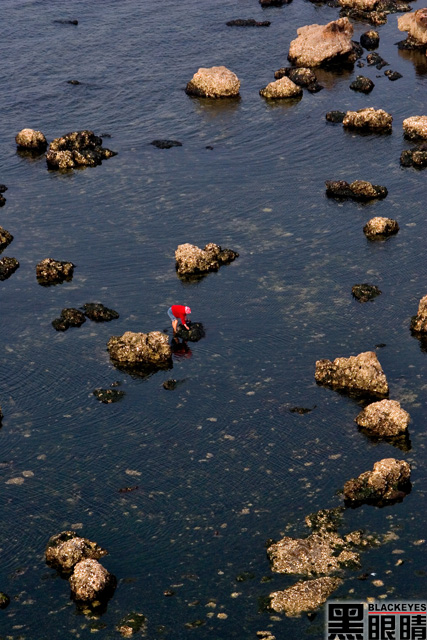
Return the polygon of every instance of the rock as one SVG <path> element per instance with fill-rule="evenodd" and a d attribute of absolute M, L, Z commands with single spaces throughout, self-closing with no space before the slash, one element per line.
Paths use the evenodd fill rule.
<path fill-rule="evenodd" d="M 427 294 L 419 302 L 418 311 L 416 315 L 412 317 L 411 322 L 410 328 L 413 333 L 418 333 L 427 334 Z"/>
<path fill-rule="evenodd" d="M 52 321 L 52 326 L 58 331 L 64 331 L 71 327 L 78 327 L 82 325 L 86 320 L 86 319 L 83 313 L 77 309 L 73 308 L 63 308 L 60 317 Z"/>
<path fill-rule="evenodd" d="M 294 83 L 289 77 L 284 76 L 282 78 L 270 83 L 264 88 L 259 91 L 260 95 L 269 99 L 275 99 L 292 98 L 301 97 L 303 93 L 301 87 Z"/>
<path fill-rule="evenodd" d="M 0 281 L 3 281 L 9 278 L 19 267 L 19 263 L 17 259 L 5 256 L 4 258 L 0 259 Z"/>
<path fill-rule="evenodd" d="M 374 25 L 381 25 L 387 23 L 387 14 L 405 11 L 410 11 L 411 7 L 405 2 L 401 0 L 338 0 L 342 8 L 339 15 L 346 16 L 352 19 L 366 21 Z"/>
<path fill-rule="evenodd" d="M 99 303 L 85 303 L 82 308 L 85 315 L 91 320 L 97 322 L 107 322 L 119 318 L 119 314 L 114 310 L 107 308 L 103 304 Z"/>
<path fill-rule="evenodd" d="M 326 120 L 330 122 L 337 123 L 342 123 L 346 115 L 346 112 L 338 111 L 331 111 L 326 114 Z"/>
<path fill-rule="evenodd" d="M 36 265 L 36 276 L 39 284 L 44 285 L 56 284 L 65 281 L 70 281 L 73 275 L 74 265 L 73 263 L 64 261 L 58 261 L 51 258 L 45 258 Z"/>
<path fill-rule="evenodd" d="M 383 239 L 388 236 L 396 234 L 399 230 L 399 226 L 397 221 L 389 218 L 381 217 L 375 217 L 370 219 L 363 228 L 363 230 L 366 236 L 371 239 Z"/>
<path fill-rule="evenodd" d="M 0 207 L 4 206 L 6 203 L 6 198 L 2 195 L 0 193 Z"/>
<path fill-rule="evenodd" d="M 102 160 L 117 155 L 117 153 L 102 147 L 102 138 L 97 136 L 90 130 L 83 130 L 69 133 L 59 138 L 54 139 L 50 144 L 46 156 L 46 161 L 49 169 L 56 170 L 66 170 L 78 167 L 93 167 L 101 164 Z"/>
<path fill-rule="evenodd" d="M 170 379 L 163 382 L 163 388 L 167 390 L 174 390 L 178 385 L 178 381 L 174 379 Z"/>
<path fill-rule="evenodd" d="M 176 332 L 175 336 L 182 339 L 185 341 L 196 342 L 205 337 L 205 333 L 204 328 L 202 323 L 190 322 L 186 322 L 189 327 L 189 330 L 186 330 L 184 326 L 180 324 Z"/>
<path fill-rule="evenodd" d="M 326 195 L 330 197 L 341 198 L 350 198 L 358 200 L 370 200 L 376 198 L 383 198 L 387 196 L 388 192 L 385 186 L 375 185 L 367 181 L 357 180 L 349 184 L 347 181 L 326 181 Z"/>
<path fill-rule="evenodd" d="M 329 386 L 335 389 L 341 389 L 355 392 L 380 396 L 384 396 L 388 394 L 388 385 L 386 377 L 379 362 L 375 352 L 370 351 L 346 358 L 337 358 L 332 362 L 327 359 L 316 361 L 315 379 L 318 384 Z"/>
<path fill-rule="evenodd" d="M 283 67 L 275 72 L 274 76 L 276 79 L 280 79 L 284 77 L 288 77 L 294 83 L 299 86 L 303 87 L 307 87 L 316 83 L 317 79 L 316 75 L 311 69 L 302 67 L 299 68 Z"/>
<path fill-rule="evenodd" d="M 390 70 L 386 70 L 384 73 L 385 77 L 386 75 L 390 81 L 395 81 L 398 79 L 402 78 L 404 76 L 398 72 Z"/>
<path fill-rule="evenodd" d="M 211 243 L 207 244 L 203 250 L 196 246 L 187 243 L 178 246 L 177 250 L 175 251 L 176 269 L 180 276 L 185 276 L 197 274 L 204 274 L 210 271 L 217 271 L 221 265 L 227 264 L 237 258 L 239 254 L 229 249 L 222 249 L 221 246 Z"/>
<path fill-rule="evenodd" d="M 0 609 L 4 609 L 8 606 L 10 602 L 10 598 L 6 593 L 2 592 L 0 592 Z"/>
<path fill-rule="evenodd" d="M 351 38 L 353 34 L 353 28 L 350 22 L 347 18 L 341 18 L 326 25 L 319 25 L 315 24 L 302 27 L 297 30 L 298 37 L 291 42 L 288 55 L 289 61 L 299 67 L 313 67 L 336 60 L 341 61 L 348 59 L 353 50 L 354 46 Z"/>
<path fill-rule="evenodd" d="M 363 48 L 370 50 L 376 49 L 379 45 L 380 40 L 379 35 L 377 31 L 371 29 L 361 35 L 360 39 L 360 43 Z"/>
<path fill-rule="evenodd" d="M 75 86 L 82 84 L 82 83 L 77 80 L 68 80 L 67 83 L 73 85 L 77 85 Z"/>
<path fill-rule="evenodd" d="M 145 631 L 147 624 L 147 619 L 145 615 L 141 613 L 132 612 L 126 616 L 120 621 L 116 627 L 116 629 L 124 638 L 128 638 L 132 637 L 135 633 L 141 632 L 141 634 L 145 635 L 144 631 Z"/>
<path fill-rule="evenodd" d="M 357 284 L 352 287 L 352 294 L 358 301 L 363 303 L 373 299 L 382 293 L 380 289 L 375 285 L 373 285 L 366 283 L 362 284 Z"/>
<path fill-rule="evenodd" d="M 414 12 L 408 13 L 398 18 L 398 29 L 401 31 L 407 32 L 410 39 L 411 44 L 417 47 L 424 48 L 427 46 L 427 8 L 421 8 Z"/>
<path fill-rule="evenodd" d="M 173 140 L 159 139 L 160 140 L 155 140 L 150 143 L 152 145 L 160 149 L 169 149 L 173 147 L 178 147 L 182 146 L 182 143 L 178 141 Z"/>
<path fill-rule="evenodd" d="M 74 20 L 64 19 L 57 19 L 52 21 L 55 23 L 64 24 L 68 25 L 72 25 L 77 26 L 78 24 L 78 20 L 72 19 Z"/>
<path fill-rule="evenodd" d="M 270 26 L 271 22 L 269 21 L 263 21 L 259 22 L 254 19 L 236 19 L 227 22 L 226 24 L 227 26 L 250 27 L 266 27 Z"/>
<path fill-rule="evenodd" d="M 64 531 L 51 537 L 48 542 L 45 553 L 46 563 L 50 566 L 64 573 L 70 572 L 75 565 L 82 560 L 87 558 L 98 559 L 108 554 L 106 550 L 101 547 L 95 542 L 90 541 L 89 539 L 80 537 L 75 531 Z"/>
<path fill-rule="evenodd" d="M 367 108 L 364 108 L 357 111 L 347 111 L 346 115 L 343 121 L 343 126 L 352 129 L 374 132 L 390 132 L 392 128 L 392 116 L 383 110 L 381 109 L 376 110 L 371 107 Z"/>
<path fill-rule="evenodd" d="M 334 577 L 323 577 L 312 580 L 301 581 L 290 587 L 282 591 L 274 592 L 270 594 L 270 608 L 279 613 L 285 613 L 286 616 L 291 617 L 299 616 L 304 612 L 314 611 L 320 607 L 343 582 L 342 578 Z"/>
<path fill-rule="evenodd" d="M 99 388 L 94 390 L 93 393 L 97 399 L 103 403 L 109 404 L 117 402 L 125 396 L 125 392 L 115 389 L 103 389 Z"/>
<path fill-rule="evenodd" d="M 12 241 L 13 240 L 13 236 L 6 230 L 4 228 L 0 226 L 0 251 L 1 251 L 7 247 Z"/>
<path fill-rule="evenodd" d="M 75 565 L 73 573 L 69 580 L 73 598 L 79 601 L 84 601 L 88 602 L 109 597 L 116 586 L 116 578 L 111 574 L 95 559 L 83 559 Z"/>
<path fill-rule="evenodd" d="M 202 97 L 216 98 L 233 97 L 239 97 L 240 82 L 235 74 L 224 66 L 217 66 L 209 68 L 200 68 L 194 75 L 191 81 L 186 85 L 186 94 Z"/>
<path fill-rule="evenodd" d="M 406 433 L 410 419 L 409 413 L 402 409 L 398 401 L 384 399 L 384 400 L 370 404 L 358 414 L 354 421 L 360 426 L 367 429 L 380 437 L 391 437 Z"/>
<path fill-rule="evenodd" d="M 259 0 L 260 5 L 264 8 L 273 6 L 275 7 L 279 7 L 290 3 L 293 0 Z"/>
<path fill-rule="evenodd" d="M 410 477 L 411 469 L 407 462 L 391 458 L 383 459 L 375 463 L 372 471 L 367 471 L 361 474 L 358 478 L 354 478 L 346 482 L 344 486 L 344 496 L 345 502 L 351 506 L 357 506 L 363 503 L 372 504 L 379 506 L 402 499 L 411 489 Z"/>
<path fill-rule="evenodd" d="M 15 140 L 18 148 L 35 152 L 42 153 L 46 150 L 47 144 L 46 138 L 42 132 L 28 128 L 24 128 L 16 135 Z"/>
<path fill-rule="evenodd" d="M 375 53 L 372 53 L 367 56 L 367 62 L 368 66 L 373 66 L 375 65 L 378 70 L 381 70 L 383 67 L 388 65 L 389 63 L 384 60 L 379 54 Z"/>
<path fill-rule="evenodd" d="M 371 92 L 375 85 L 372 80 L 364 76 L 358 75 L 354 81 L 350 84 L 350 88 L 355 91 L 363 92 L 363 93 L 367 94 Z"/>
<path fill-rule="evenodd" d="M 427 166 L 427 144 L 424 143 L 416 148 L 411 150 L 404 150 L 401 155 L 400 160 L 400 164 L 405 167 L 412 166 L 416 168 L 422 168 Z"/>
<path fill-rule="evenodd" d="M 292 413 L 295 413 L 299 415 L 304 415 L 313 411 L 315 407 L 316 409 L 316 405 L 310 408 L 297 406 L 289 407 L 289 411 Z"/>
<path fill-rule="evenodd" d="M 119 363 L 133 366 L 141 364 L 146 364 L 159 365 L 166 364 L 171 361 L 172 352 L 167 335 L 158 331 L 146 333 L 138 333 L 127 331 L 121 336 L 112 336 L 108 342 L 107 346 L 111 358 Z"/>
<path fill-rule="evenodd" d="M 427 116 L 413 116 L 403 120 L 403 129 L 405 137 L 412 140 L 417 140 L 422 139 L 427 140 Z"/>

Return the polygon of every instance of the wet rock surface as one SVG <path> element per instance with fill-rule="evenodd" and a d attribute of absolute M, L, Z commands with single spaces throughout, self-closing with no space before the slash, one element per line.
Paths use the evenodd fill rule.
<path fill-rule="evenodd" d="M 191 81 L 186 85 L 186 94 L 202 97 L 216 98 L 235 97 L 239 97 L 240 83 L 238 76 L 224 66 L 218 66 L 209 68 L 200 68 L 194 75 Z"/>
<path fill-rule="evenodd" d="M 188 321 L 187 324 L 189 330 L 185 329 L 185 327 L 181 324 L 179 325 L 177 330 L 175 336 L 184 340 L 185 341 L 196 342 L 205 337 L 205 331 L 202 323 L 192 322 Z"/>
<path fill-rule="evenodd" d="M 0 609 L 5 609 L 10 603 L 10 598 L 6 593 L 2 592 L 0 592 Z"/>
<path fill-rule="evenodd" d="M 386 70 L 384 73 L 385 76 L 391 81 L 395 81 L 403 77 L 399 72 L 390 70 Z"/>
<path fill-rule="evenodd" d="M 228 26 L 247 27 L 266 27 L 270 26 L 271 22 L 269 21 L 257 21 L 252 18 L 248 19 L 237 19 L 229 21 L 225 24 Z"/>
<path fill-rule="evenodd" d="M 401 0 L 338 0 L 342 8 L 339 15 L 346 16 L 352 19 L 368 22 L 373 25 L 381 25 L 387 23 L 387 15 L 391 13 L 410 11 L 411 7 L 405 2 Z"/>
<path fill-rule="evenodd" d="M 78 24 L 78 20 L 74 19 L 56 19 L 52 21 L 55 23 L 56 23 L 68 25 L 72 25 L 77 26 Z"/>
<path fill-rule="evenodd" d="M 274 76 L 277 80 L 287 76 L 292 82 L 301 87 L 305 87 L 309 92 L 316 92 L 324 88 L 319 84 L 318 84 L 316 75 L 312 69 L 302 67 L 296 68 L 286 67 L 282 67 L 275 72 Z"/>
<path fill-rule="evenodd" d="M 369 30 L 362 34 L 360 38 L 360 43 L 363 48 L 370 50 L 376 49 L 379 45 L 380 38 L 378 32 L 374 30 Z"/>
<path fill-rule="evenodd" d="M 93 395 L 101 402 L 105 404 L 111 404 L 119 401 L 125 396 L 125 392 L 120 390 L 114 389 L 104 389 L 100 388 L 93 391 Z"/>
<path fill-rule="evenodd" d="M 409 464 L 405 461 L 388 458 L 379 461 L 374 464 L 372 471 L 367 471 L 363 473 L 357 478 L 353 478 L 345 483 L 343 493 L 346 504 L 353 506 L 358 506 L 363 503 L 381 506 L 401 500 L 411 489 L 410 477 L 411 471 Z"/>
<path fill-rule="evenodd" d="M 282 78 L 270 83 L 265 87 L 259 91 L 261 96 L 268 99 L 280 99 L 301 97 L 303 93 L 301 87 L 292 82 L 288 77 L 284 76 Z"/>
<path fill-rule="evenodd" d="M 5 257 L 0 260 L 0 281 L 3 281 L 9 278 L 19 267 L 19 263 L 17 259 L 12 257 Z"/>
<path fill-rule="evenodd" d="M 378 53 L 372 53 L 367 56 L 367 62 L 368 66 L 376 66 L 377 69 L 380 70 L 385 66 L 387 66 L 389 63 L 384 60 Z"/>
<path fill-rule="evenodd" d="M 120 633 L 122 637 L 127 638 L 131 637 L 137 633 L 140 634 L 144 633 L 147 623 L 147 619 L 145 615 L 141 613 L 133 612 L 127 615 L 120 621 L 116 627 L 116 630 Z"/>
<path fill-rule="evenodd" d="M 387 380 L 375 352 L 370 351 L 361 353 L 356 356 L 351 356 L 347 358 L 336 358 L 333 362 L 327 359 L 316 361 L 315 379 L 318 384 L 329 386 L 335 389 L 345 390 L 363 394 L 383 396 L 388 394 L 388 385 Z"/>
<path fill-rule="evenodd" d="M 179 276 L 187 276 L 205 274 L 211 271 L 217 271 L 221 265 L 229 263 L 237 258 L 239 254 L 229 249 L 222 249 L 221 246 L 211 243 L 208 244 L 202 249 L 194 245 L 187 243 L 178 246 L 175 252 L 176 268 Z"/>
<path fill-rule="evenodd" d="M 403 120 L 403 129 L 405 137 L 412 140 L 418 140 L 420 139 L 427 140 L 427 116 L 412 116 Z"/>
<path fill-rule="evenodd" d="M 412 317 L 410 327 L 412 332 L 416 334 L 427 334 L 427 295 L 422 298 L 419 302 L 418 310 L 416 315 Z"/>
<path fill-rule="evenodd" d="M 347 111 L 346 115 L 343 121 L 343 126 L 351 129 L 381 133 L 384 132 L 390 132 L 392 128 L 392 116 L 383 110 L 381 109 L 375 110 L 372 106 L 355 111 Z"/>
<path fill-rule="evenodd" d="M 326 25 L 319 25 L 315 24 L 302 27 L 297 30 L 298 37 L 290 43 L 288 58 L 291 63 L 298 67 L 315 67 L 326 63 L 330 63 L 335 60 L 340 61 L 346 60 L 353 53 L 354 45 L 351 39 L 353 34 L 353 28 L 350 22 L 347 18 L 341 18 Z"/>
<path fill-rule="evenodd" d="M 378 185 L 374 185 L 368 181 L 358 180 L 351 183 L 341 180 L 339 181 L 326 181 L 326 195 L 330 197 L 341 198 L 345 199 L 349 198 L 363 201 L 378 198 L 383 198 L 387 196 L 388 192 L 386 187 Z"/>
<path fill-rule="evenodd" d="M 102 138 L 97 136 L 91 130 L 83 130 L 68 133 L 61 137 L 54 139 L 50 144 L 46 154 L 46 161 L 49 169 L 54 170 L 67 170 L 82 167 L 94 167 L 101 164 L 103 160 L 117 155 L 117 153 L 102 147 Z"/>
<path fill-rule="evenodd" d="M 260 5 L 264 8 L 269 7 L 280 7 L 284 5 L 288 4 L 293 1 L 291 0 L 259 0 Z"/>
<path fill-rule="evenodd" d="M 80 537 L 75 531 L 70 530 L 54 535 L 49 540 L 45 552 L 45 558 L 47 564 L 63 573 L 70 572 L 76 564 L 82 560 L 87 558 L 98 559 L 108 554 L 108 552 L 96 543 L 89 540 L 90 539 Z"/>
<path fill-rule="evenodd" d="M 384 400 L 370 404 L 358 414 L 354 421 L 360 426 L 381 437 L 391 437 L 406 433 L 410 419 L 409 413 L 402 409 L 398 401 L 385 399 Z"/>
<path fill-rule="evenodd" d="M 363 231 L 368 238 L 373 239 L 383 239 L 392 235 L 396 234 L 399 230 L 399 226 L 396 220 L 384 217 L 377 216 L 369 220 L 363 228 Z"/>
<path fill-rule="evenodd" d="M 346 112 L 340 111 L 329 111 L 331 112 L 327 112 L 326 117 L 325 115 L 327 121 L 334 123 L 342 123 L 346 115 Z"/>
<path fill-rule="evenodd" d="M 409 167 L 411 166 L 419 169 L 423 168 L 427 166 L 427 144 L 423 142 L 423 144 L 414 149 L 408 150 L 404 150 L 401 155 L 400 159 L 400 163 L 402 166 Z"/>
<path fill-rule="evenodd" d="M 112 309 L 107 308 L 103 304 L 99 303 L 85 303 L 82 308 L 85 316 L 91 320 L 97 322 L 108 322 L 115 319 L 119 319 L 119 313 Z"/>
<path fill-rule="evenodd" d="M 169 149 L 175 147 L 181 147 L 182 143 L 178 141 L 172 140 L 162 139 L 153 140 L 150 144 L 160 149 Z"/>
<path fill-rule="evenodd" d="M 122 364 L 131 365 L 145 364 L 158 365 L 169 363 L 171 359 L 172 352 L 167 335 L 158 331 L 146 333 L 138 333 L 127 331 L 121 336 L 112 336 L 108 342 L 107 347 L 112 359 Z"/>
<path fill-rule="evenodd" d="M 82 325 L 86 320 L 85 316 L 80 310 L 73 308 L 64 308 L 61 312 L 60 317 L 52 321 L 52 326 L 58 331 L 65 331 L 71 327 L 78 327 Z"/>
<path fill-rule="evenodd" d="M 366 283 L 362 284 L 357 284 L 352 287 L 352 294 L 358 301 L 363 303 L 372 300 L 383 292 L 375 285 L 373 285 Z"/>
<path fill-rule="evenodd" d="M 18 148 L 38 153 L 42 153 L 46 150 L 47 146 L 47 141 L 43 133 L 40 131 L 28 128 L 24 128 L 16 135 L 15 140 Z"/>
<path fill-rule="evenodd" d="M 87 601 L 102 600 L 110 597 L 114 591 L 117 582 L 115 577 L 111 574 L 95 559 L 83 559 L 75 565 L 73 573 L 69 580 L 72 596 L 75 600 L 82 601 Z"/>
<path fill-rule="evenodd" d="M 279 613 L 283 613 L 287 616 L 292 617 L 300 616 L 304 612 L 314 611 L 320 607 L 343 582 L 342 578 L 334 577 L 321 577 L 313 580 L 301 581 L 290 587 L 282 591 L 277 591 L 270 594 L 270 608 Z"/>
<path fill-rule="evenodd" d="M 72 278 L 75 265 L 73 263 L 65 261 L 58 261 L 51 258 L 45 258 L 36 265 L 36 276 L 40 285 L 48 285 L 60 283 L 64 281 L 70 281 Z"/>
<path fill-rule="evenodd" d="M 4 250 L 13 240 L 13 236 L 7 230 L 0 226 L 0 251 Z"/>
<path fill-rule="evenodd" d="M 427 8 L 421 8 L 414 12 L 408 13 L 398 18 L 398 29 L 408 33 L 408 43 L 414 48 L 426 49 L 427 45 Z"/>
<path fill-rule="evenodd" d="M 371 92 L 375 86 L 372 80 L 364 76 L 358 75 L 354 81 L 350 85 L 350 89 L 361 92 L 367 94 Z"/>

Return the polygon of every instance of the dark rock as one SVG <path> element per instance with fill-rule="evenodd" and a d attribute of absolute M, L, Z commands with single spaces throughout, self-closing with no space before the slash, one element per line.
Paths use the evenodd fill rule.
<path fill-rule="evenodd" d="M 373 470 L 362 473 L 358 478 L 353 478 L 345 483 L 343 492 L 345 503 L 350 506 L 356 507 L 364 503 L 378 506 L 382 506 L 400 501 L 411 491 L 411 483 L 410 481 L 411 469 L 408 463 L 404 461 L 391 458 L 378 461 L 374 464 Z"/>
<path fill-rule="evenodd" d="M 316 362 L 315 378 L 318 384 L 329 386 L 334 389 L 347 391 L 353 393 L 383 397 L 387 395 L 389 390 L 387 380 L 375 352 L 370 351 L 346 358 L 336 358 L 333 362 L 326 359 L 320 360 Z"/>
<path fill-rule="evenodd" d="M 75 600 L 83 602 L 91 602 L 97 600 L 105 600 L 111 597 L 116 587 L 117 581 L 114 575 L 110 574 L 96 559 L 83 559 L 75 565 L 73 573 L 69 580 L 72 596 Z"/>
<path fill-rule="evenodd" d="M 89 130 L 82 130 L 69 133 L 59 138 L 54 139 L 50 144 L 46 156 L 46 161 L 49 169 L 58 170 L 66 170 L 78 167 L 94 167 L 101 164 L 102 160 L 117 155 L 117 153 L 102 147 L 102 139 Z"/>
<path fill-rule="evenodd" d="M 118 492 L 123 493 L 127 493 L 132 492 L 138 489 L 140 487 L 137 485 L 134 486 L 121 488 L 118 491 Z"/>
<path fill-rule="evenodd" d="M 0 194 L 0 207 L 4 206 L 6 203 L 6 198 Z"/>
<path fill-rule="evenodd" d="M 103 389 L 99 388 L 94 390 L 93 393 L 97 399 L 103 403 L 109 404 L 117 402 L 125 396 L 125 392 L 115 389 Z"/>
<path fill-rule="evenodd" d="M 1 251 L 7 247 L 12 241 L 13 240 L 13 236 L 6 230 L 2 227 L 0 227 L 0 251 Z"/>
<path fill-rule="evenodd" d="M 363 284 L 357 284 L 352 287 L 352 294 L 358 301 L 363 303 L 372 300 L 376 297 L 382 293 L 380 289 L 377 286 L 365 283 Z"/>
<path fill-rule="evenodd" d="M 371 66 L 375 65 L 378 70 L 381 70 L 383 67 L 388 65 L 389 63 L 384 60 L 379 54 L 375 53 L 372 53 L 367 55 L 367 63 L 370 67 Z"/>
<path fill-rule="evenodd" d="M 178 141 L 162 139 L 158 139 L 160 140 L 155 140 L 150 143 L 152 145 L 160 149 L 168 149 L 174 147 L 178 147 L 182 146 L 182 143 Z"/>
<path fill-rule="evenodd" d="M 78 20 L 58 19 L 56 19 L 52 22 L 62 24 L 74 25 L 77 26 L 78 24 Z"/>
<path fill-rule="evenodd" d="M 400 41 L 396 43 L 399 50 L 415 51 L 426 52 L 426 44 L 419 41 L 410 36 L 409 36 L 404 40 Z"/>
<path fill-rule="evenodd" d="M 407 167 L 412 166 L 416 168 L 422 168 L 427 166 L 427 143 L 425 143 L 412 150 L 404 150 L 401 155 L 400 160 L 400 165 Z"/>
<path fill-rule="evenodd" d="M 358 75 L 354 81 L 350 85 L 351 90 L 362 92 L 366 94 L 370 93 L 375 86 L 372 80 L 364 76 Z"/>
<path fill-rule="evenodd" d="M 83 559 L 88 558 L 98 559 L 108 554 L 108 552 L 96 543 L 89 540 L 90 539 L 80 537 L 75 531 L 70 530 L 54 535 L 49 540 L 45 552 L 46 563 L 50 566 L 64 573 L 70 572 L 77 563 Z"/>
<path fill-rule="evenodd" d="M 45 258 L 36 265 L 36 276 L 39 284 L 47 286 L 65 281 L 71 281 L 75 264 L 65 261 L 58 261 L 51 258 Z"/>
<path fill-rule="evenodd" d="M 358 60 L 356 64 L 357 67 L 359 68 L 363 68 L 365 66 L 364 62 L 363 62 L 360 60 Z"/>
<path fill-rule="evenodd" d="M 64 331 L 71 327 L 78 327 L 82 325 L 86 320 L 86 319 L 83 313 L 77 309 L 71 308 L 62 309 L 60 317 L 52 321 L 52 326 L 58 331 Z"/>
<path fill-rule="evenodd" d="M 293 0 L 259 0 L 260 5 L 264 8 L 269 7 L 279 7 L 290 3 Z"/>
<path fill-rule="evenodd" d="M 178 381 L 174 379 L 170 379 L 163 382 L 163 388 L 167 390 L 173 390 L 177 387 L 178 383 Z"/>
<path fill-rule="evenodd" d="M 185 341 L 196 342 L 205 337 L 205 332 L 202 323 L 192 322 L 187 322 L 187 326 L 189 326 L 189 330 L 186 330 L 184 326 L 180 324 L 175 335 Z"/>
<path fill-rule="evenodd" d="M 78 85 L 83 84 L 77 80 L 68 80 L 67 83 L 73 85 Z"/>
<path fill-rule="evenodd" d="M 0 281 L 3 281 L 9 278 L 19 267 L 19 263 L 17 259 L 8 257 L 3 257 L 5 258 L 0 259 Z"/>
<path fill-rule="evenodd" d="M 0 609 L 4 609 L 8 606 L 10 602 L 10 598 L 9 597 L 6 593 L 2 592 L 0 592 Z"/>
<path fill-rule="evenodd" d="M 379 0 L 371 10 L 361 9 L 356 6 L 346 6 L 341 9 L 340 15 L 348 17 L 357 20 L 368 22 L 373 25 L 381 25 L 387 23 L 387 15 L 391 13 L 410 11 L 410 6 L 401 0 Z"/>
<path fill-rule="evenodd" d="M 6 185 L 2 184 L 0 184 L 0 193 L 4 193 L 8 189 Z"/>
<path fill-rule="evenodd" d="M 372 50 L 376 49 L 379 45 L 380 38 L 378 32 L 373 30 L 369 30 L 361 35 L 360 39 L 360 43 L 362 47 L 368 50 Z"/>
<path fill-rule="evenodd" d="M 310 85 L 315 83 L 317 80 L 315 73 L 311 69 L 302 67 L 300 68 L 283 67 L 275 72 L 274 76 L 277 80 L 283 77 L 288 77 L 293 82 L 298 85 L 302 87 L 306 87 Z"/>
<path fill-rule="evenodd" d="M 338 111 L 331 111 L 326 114 L 326 120 L 330 122 L 337 123 L 342 123 L 346 115 L 346 112 Z"/>
<path fill-rule="evenodd" d="M 312 93 L 316 93 L 320 91 L 325 88 L 323 86 L 316 82 L 311 84 L 306 87 L 308 92 Z"/>
<path fill-rule="evenodd" d="M 315 406 L 311 408 L 300 407 L 298 406 L 293 406 L 295 407 L 290 407 L 289 410 L 291 413 L 295 413 L 299 415 L 304 415 L 311 412 L 315 407 Z"/>
<path fill-rule="evenodd" d="M 118 624 L 116 627 L 116 629 L 123 637 L 128 638 L 139 632 L 141 635 L 145 635 L 145 630 L 147 622 L 147 619 L 145 615 L 141 613 L 132 612 L 124 617 Z"/>
<path fill-rule="evenodd" d="M 170 597 L 174 595 L 175 595 L 175 591 L 171 590 L 168 589 L 163 592 L 163 595 L 166 597 Z"/>
<path fill-rule="evenodd" d="M 114 310 L 107 308 L 103 304 L 99 303 L 85 303 L 82 308 L 85 315 L 91 320 L 97 322 L 107 322 L 119 318 L 119 314 Z"/>
<path fill-rule="evenodd" d="M 394 81 L 403 77 L 399 72 L 390 70 L 386 70 L 383 74 L 389 78 L 389 80 Z"/>
<path fill-rule="evenodd" d="M 251 572 L 246 571 L 236 576 L 236 581 L 239 582 L 245 582 L 251 580 L 255 578 L 255 574 Z"/>
<path fill-rule="evenodd" d="M 339 198 L 350 198 L 358 200 L 365 201 L 377 198 L 383 198 L 387 196 L 388 192 L 385 186 L 375 185 L 367 181 L 358 180 L 354 181 L 350 184 L 347 182 L 342 180 L 340 181 L 326 181 L 326 195 L 330 197 Z"/>
<path fill-rule="evenodd" d="M 270 26 L 271 22 L 269 21 L 263 21 L 259 22 L 254 19 L 237 19 L 229 21 L 225 24 L 228 26 L 249 27 L 265 27 Z"/>

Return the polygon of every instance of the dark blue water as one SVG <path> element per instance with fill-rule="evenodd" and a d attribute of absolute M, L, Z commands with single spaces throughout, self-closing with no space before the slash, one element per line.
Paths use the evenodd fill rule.
<path fill-rule="evenodd" d="M 265 553 L 264 541 L 284 535 L 306 535 L 305 514 L 342 504 L 338 492 L 346 480 L 361 473 L 385 456 L 406 459 L 412 466 L 413 490 L 401 504 L 379 510 L 368 506 L 345 513 L 344 530 L 360 528 L 379 535 L 393 533 L 390 543 L 363 554 L 361 572 L 348 572 L 337 596 L 423 599 L 426 592 L 424 545 L 427 474 L 424 468 L 427 357 L 409 331 L 409 322 L 426 290 L 425 233 L 425 173 L 400 167 L 403 118 L 425 113 L 427 66 L 423 57 L 399 52 L 394 43 L 403 38 L 394 15 L 380 29 L 380 54 L 404 77 L 393 83 L 373 66 L 340 74 L 318 73 L 325 90 L 291 104 L 268 104 L 257 93 L 286 62 L 288 48 L 299 26 L 335 20 L 338 10 L 297 0 L 285 7 L 262 11 L 256 0 L 162 3 L 6 0 L 2 4 L 0 156 L 0 181 L 8 186 L 0 223 L 15 236 L 3 255 L 17 257 L 21 268 L 0 286 L 0 402 L 5 417 L 0 432 L 0 589 L 11 596 L 11 605 L 0 613 L 0 638 L 31 639 L 118 637 L 115 625 L 131 610 L 147 615 L 147 637 L 249 638 L 267 627 L 279 638 L 323 637 L 322 612 L 313 621 L 273 616 L 259 607 L 260 599 L 297 581 L 295 577 L 272 575 Z M 359 434 L 354 419 L 361 407 L 356 401 L 314 384 L 315 361 L 373 349 L 381 342 L 378 355 L 390 384 L 390 393 L 411 415 L 409 452 Z M 133 377 L 113 367 L 105 347 L 109 337 L 125 331 L 171 330 L 166 310 L 172 303 L 191 305 L 193 319 L 204 323 L 207 338 L 191 346 L 191 357 L 175 358 L 173 369 L 144 378 Z M 69 597 L 69 585 L 44 564 L 44 549 L 49 536 L 72 527 L 109 550 L 102 564 L 118 577 L 118 587 L 105 612 L 97 617 L 79 611 Z M 14 137 L 23 126 L 39 129 L 50 139 L 83 127 L 111 135 L 103 144 L 119 153 L 99 167 L 63 175 L 47 171 L 44 158 L 33 160 L 17 155 Z M 183 241 L 202 246 L 211 241 L 240 252 L 238 260 L 194 284 L 183 284 L 175 273 L 174 250 Z M 241 100 L 219 102 L 188 98 L 183 89 L 198 68 L 224 64 L 241 78 Z M 392 136 L 359 136 L 325 121 L 325 112 L 365 106 L 385 109 L 394 115 Z M 368 205 L 326 200 L 323 181 L 365 179 L 388 187 L 388 198 Z M 120 313 L 120 319 L 108 324 L 87 323 L 59 334 L 50 325 L 63 308 L 100 301 Z M 46 256 L 75 263 L 73 282 L 46 288 L 36 282 L 35 265 Z M 374 214 L 392 217 L 399 221 L 400 233 L 384 243 L 367 242 L 361 228 Z M 364 281 L 378 285 L 383 293 L 372 304 L 358 304 L 351 296 L 351 286 Z M 118 381 L 126 396 L 118 404 L 101 405 L 91 392 Z M 272 20 L 269 29 L 231 29 L 226 20 L 249 17 Z M 372 78 L 376 85 L 369 97 L 349 90 L 349 84 L 359 72 Z M 161 151 L 148 143 L 161 137 L 179 140 L 184 146 Z M 384 588 L 356 578 L 362 572 L 376 573 Z M 161 383 L 171 377 L 184 381 L 175 391 L 165 391 Z M 316 408 L 303 416 L 288 411 L 294 405 Z M 184 624 L 202 619 L 205 625 L 190 631 Z M 78 19 L 78 26 L 56 23 L 56 19 Z M 355 40 L 369 26 L 355 24 Z M 124 495 L 118 489 L 137 485 L 139 490 Z M 245 571 L 254 577 L 242 583 L 235 579 Z"/>

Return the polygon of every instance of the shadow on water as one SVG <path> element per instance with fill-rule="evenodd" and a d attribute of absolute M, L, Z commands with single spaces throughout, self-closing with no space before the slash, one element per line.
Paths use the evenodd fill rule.
<path fill-rule="evenodd" d="M 427 59 L 426 55 L 424 51 L 416 50 L 403 50 L 399 49 L 398 54 L 403 60 L 412 62 L 414 66 L 415 73 L 419 76 L 425 76 L 427 73 Z"/>
<path fill-rule="evenodd" d="M 399 449 L 403 452 L 407 452 L 411 451 L 412 447 L 410 438 L 408 432 L 397 436 L 379 436 L 374 434 L 369 430 L 363 427 L 358 427 L 359 432 L 369 440 L 372 444 L 377 445 L 385 442 Z"/>

